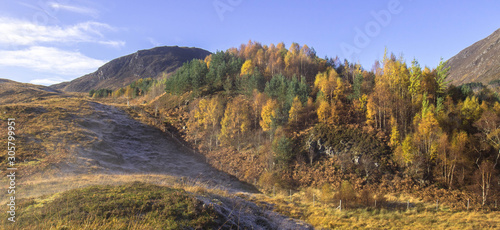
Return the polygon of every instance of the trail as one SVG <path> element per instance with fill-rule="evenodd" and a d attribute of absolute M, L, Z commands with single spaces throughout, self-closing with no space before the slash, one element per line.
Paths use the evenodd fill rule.
<path fill-rule="evenodd" d="M 141 123 L 131 118 L 123 111 L 115 107 L 92 102 L 95 112 L 89 117 L 80 118 L 78 123 L 92 135 L 95 139 L 91 144 L 77 148 L 78 165 L 91 164 L 97 173 L 123 174 L 165 174 L 202 182 L 211 187 L 215 187 L 234 192 L 251 192 L 257 190 L 250 185 L 242 182 L 235 177 L 214 168 L 207 164 L 203 156 L 196 154 L 182 146 L 168 135 L 153 127 Z"/>

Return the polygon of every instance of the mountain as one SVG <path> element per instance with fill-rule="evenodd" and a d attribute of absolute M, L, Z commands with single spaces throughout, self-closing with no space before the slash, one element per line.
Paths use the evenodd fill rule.
<path fill-rule="evenodd" d="M 487 86 L 491 81 L 500 80 L 500 28 L 492 34 L 461 51 L 456 55 L 448 60 L 447 67 L 450 67 L 449 75 L 448 79 L 455 85 L 459 85 L 472 82 L 480 82 Z"/>
<path fill-rule="evenodd" d="M 135 53 L 115 59 L 107 63 L 94 72 L 68 82 L 59 83 L 50 87 L 64 91 L 75 92 L 87 92 L 93 89 L 100 89 L 105 88 L 114 90 L 123 87 L 140 78 L 156 78 L 160 76 L 162 72 L 171 73 L 181 66 L 185 62 L 194 59 L 203 59 L 210 54 L 210 52 L 199 48 L 193 48 L 173 46 L 163 46 L 145 50 L 141 50 Z"/>
<path fill-rule="evenodd" d="M 61 95 L 61 91 L 48 87 L 43 86 L 17 82 L 10 80 L 4 79 L 0 79 L 0 104 L 6 104 L 22 102 L 28 102 L 33 100 L 37 98 L 49 97 L 50 96 Z"/>

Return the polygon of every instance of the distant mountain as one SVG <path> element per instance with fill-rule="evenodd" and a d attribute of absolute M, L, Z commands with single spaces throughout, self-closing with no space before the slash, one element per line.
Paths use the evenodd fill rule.
<path fill-rule="evenodd" d="M 31 101 L 35 99 L 39 99 L 44 97 L 48 97 L 62 94 L 62 92 L 58 90 L 48 87 L 43 86 L 24 83 L 20 83 L 15 81 L 4 79 L 0 79 L 0 104 L 6 104 L 23 102 L 27 102 Z"/>
<path fill-rule="evenodd" d="M 450 67 L 449 75 L 448 79 L 455 85 L 460 85 L 465 83 L 480 82 L 486 85 L 495 80 L 500 80 L 500 29 L 499 29 L 484 39 L 477 42 L 463 50 L 453 57 L 448 60 L 447 66 Z"/>
<path fill-rule="evenodd" d="M 105 88 L 114 90 L 123 87 L 140 78 L 158 78 L 162 72 L 170 73 L 174 71 L 185 62 L 194 59 L 203 59 L 210 54 L 210 52 L 199 48 L 193 48 L 173 46 L 164 46 L 146 50 L 141 50 L 135 53 L 115 59 L 107 63 L 94 72 L 68 82 L 59 83 L 50 87 L 71 92 L 87 92 L 93 89 L 98 89 Z"/>

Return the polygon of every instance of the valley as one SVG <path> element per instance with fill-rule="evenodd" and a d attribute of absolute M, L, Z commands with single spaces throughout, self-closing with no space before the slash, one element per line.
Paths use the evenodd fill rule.
<path fill-rule="evenodd" d="M 210 54 L 193 48 L 163 47 L 145 50 L 111 61 L 96 72 L 66 83 L 46 87 L 0 79 L 0 120 L 16 119 L 15 133 L 0 133 L 0 144 L 6 146 L 10 139 L 16 140 L 16 217 L 19 221 L 6 229 L 94 228 L 111 229 L 155 229 L 159 228 L 230 229 L 312 229 L 391 228 L 494 229 L 499 227 L 498 194 L 498 140 L 500 101 L 496 93 L 473 82 L 458 86 L 448 85 L 448 62 L 441 61 L 436 68 L 421 67 L 415 59 L 409 66 L 404 59 L 387 53 L 372 70 L 335 58 L 319 58 L 313 49 L 294 43 L 287 50 L 283 43 L 266 45 L 251 41 L 238 47 Z M 180 65 L 180 60 L 192 55 L 202 55 Z M 5 166 L 12 159 L 4 153 L 0 159 Z M 13 200 L 6 196 L 0 199 L 3 205 Z M 9 130 L 7 122 L 2 122 L 0 129 Z M 164 64 L 165 60 L 176 60 L 171 64 Z M 173 56 L 171 49 L 181 52 Z M 8 184 L 9 177 L 0 181 Z"/>

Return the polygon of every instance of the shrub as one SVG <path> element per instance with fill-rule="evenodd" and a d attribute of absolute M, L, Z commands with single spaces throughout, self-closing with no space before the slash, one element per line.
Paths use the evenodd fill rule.
<path fill-rule="evenodd" d="M 333 188 L 330 183 L 326 183 L 322 186 L 321 191 L 321 201 L 326 204 L 330 204 L 334 202 L 334 196 L 335 194 Z"/>
<path fill-rule="evenodd" d="M 346 207 L 346 203 L 348 206 L 352 206 L 352 203 L 356 201 L 356 194 L 352 185 L 349 181 L 345 180 L 346 181 L 343 181 L 338 192 L 335 196 L 335 199 L 338 200 L 342 200 L 342 206 L 345 207 Z"/>

